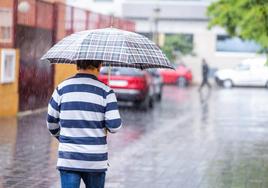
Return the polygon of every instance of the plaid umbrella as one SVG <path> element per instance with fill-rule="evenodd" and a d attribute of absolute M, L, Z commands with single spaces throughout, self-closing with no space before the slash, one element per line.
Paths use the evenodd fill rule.
<path fill-rule="evenodd" d="M 78 32 L 68 36 L 63 39 L 56 44 L 50 49 L 48 51 L 41 59 L 41 61 L 48 61 L 51 63 L 70 63 L 74 64 L 78 60 L 101 60 L 104 62 L 103 66 L 109 66 L 132 67 L 141 69 L 150 68 L 169 68 L 174 69 L 167 58 L 157 46 L 151 41 L 145 37 L 141 35 L 135 33 L 117 29 L 113 28 L 104 28 L 106 29 L 89 30 Z"/>

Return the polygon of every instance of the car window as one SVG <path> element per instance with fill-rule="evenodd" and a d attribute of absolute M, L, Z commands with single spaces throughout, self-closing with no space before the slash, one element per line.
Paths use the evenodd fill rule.
<path fill-rule="evenodd" d="M 144 72 L 138 69 L 132 68 L 118 67 L 114 67 L 112 68 L 111 69 L 111 75 L 117 75 L 134 76 L 140 76 L 144 75 Z M 109 67 L 102 67 L 100 73 L 103 75 L 108 75 L 109 69 Z"/>
<path fill-rule="evenodd" d="M 240 64 L 235 68 L 238 70 L 243 71 L 251 69 L 249 68 L 251 67 L 247 64 Z"/>

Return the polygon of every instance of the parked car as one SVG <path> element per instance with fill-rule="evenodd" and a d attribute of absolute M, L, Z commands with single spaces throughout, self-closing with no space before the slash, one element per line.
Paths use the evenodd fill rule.
<path fill-rule="evenodd" d="M 111 68 L 110 73 L 110 80 L 108 84 L 108 75 L 109 67 L 103 67 L 100 72 L 99 80 L 108 85 L 113 89 L 117 97 L 117 101 L 127 102 L 131 102 L 135 105 L 140 107 L 146 110 L 154 106 L 154 101 L 153 78 L 148 72 L 137 69 L 132 68 L 116 67 Z"/>
<path fill-rule="evenodd" d="M 174 70 L 162 69 L 160 72 L 160 73 L 163 78 L 164 85 L 165 84 L 176 84 L 181 87 L 184 87 L 190 85 L 192 81 L 192 73 L 190 69 L 183 64 L 179 64 L 178 66 L 177 64 L 175 71 Z"/>
<path fill-rule="evenodd" d="M 232 69 L 224 69 L 220 70 L 215 73 L 215 80 L 218 85 L 226 88 L 230 88 L 234 86 L 255 86 L 268 87 L 268 68 L 265 64 L 267 59 L 263 58 L 251 58 L 253 59 L 249 59 L 245 60 Z"/>
<path fill-rule="evenodd" d="M 161 75 L 159 70 L 157 69 L 149 69 L 147 70 L 149 74 L 150 74 L 152 78 L 153 90 L 154 95 L 156 100 L 159 101 L 162 99 L 163 82 L 163 79 Z"/>

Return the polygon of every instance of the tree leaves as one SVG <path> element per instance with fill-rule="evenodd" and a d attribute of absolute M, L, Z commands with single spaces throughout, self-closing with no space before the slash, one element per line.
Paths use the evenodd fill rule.
<path fill-rule="evenodd" d="M 248 40 L 252 40 L 259 44 L 262 48 L 262 51 L 267 51 L 268 47 L 268 0 L 220 0 L 212 3 L 208 8 L 207 13 L 210 19 L 209 28 L 217 25 L 225 28 L 229 35 L 241 37 L 243 39 Z"/>

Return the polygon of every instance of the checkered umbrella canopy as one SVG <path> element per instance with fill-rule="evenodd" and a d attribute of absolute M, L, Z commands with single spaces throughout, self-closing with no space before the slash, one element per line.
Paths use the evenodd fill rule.
<path fill-rule="evenodd" d="M 63 39 L 56 44 L 50 49 L 48 51 L 41 59 L 41 61 L 48 61 L 51 63 L 75 63 L 79 60 L 101 60 L 104 62 L 103 66 L 109 66 L 132 67 L 141 69 L 150 68 L 173 68 L 169 61 L 159 48 L 151 41 L 145 37 L 141 35 L 135 33 L 113 28 L 104 28 L 106 29 L 89 30 L 78 32 L 68 36 Z"/>

